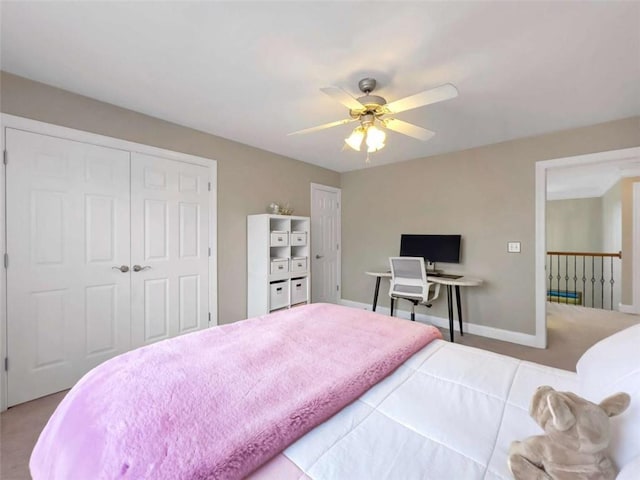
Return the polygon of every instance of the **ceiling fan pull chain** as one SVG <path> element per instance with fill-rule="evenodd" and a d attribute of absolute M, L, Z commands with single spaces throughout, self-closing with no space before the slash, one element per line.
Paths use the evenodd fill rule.
<path fill-rule="evenodd" d="M 370 159 L 369 153 L 367 151 L 366 160 L 365 158 L 365 163 L 366 165 L 370 165 L 371 164 Z"/>

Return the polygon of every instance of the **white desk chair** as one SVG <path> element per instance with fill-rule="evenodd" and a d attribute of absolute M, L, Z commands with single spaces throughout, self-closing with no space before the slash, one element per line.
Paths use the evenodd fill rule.
<path fill-rule="evenodd" d="M 415 305 L 422 304 L 429 308 L 431 307 L 431 303 L 439 296 L 440 284 L 432 283 L 427 281 L 424 259 L 421 257 L 390 257 L 391 277 L 389 295 L 391 299 L 391 317 L 394 313 L 394 304 L 396 299 L 404 299 L 408 300 L 412 303 L 411 312 L 411 320 L 415 321 Z"/>

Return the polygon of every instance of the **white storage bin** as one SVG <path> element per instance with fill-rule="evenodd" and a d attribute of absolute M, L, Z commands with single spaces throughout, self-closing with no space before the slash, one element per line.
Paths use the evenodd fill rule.
<path fill-rule="evenodd" d="M 273 310 L 289 306 L 289 281 L 274 282 L 270 284 L 270 310 Z"/>
<path fill-rule="evenodd" d="M 272 258 L 270 264 L 270 274 L 281 273 L 287 273 L 289 270 L 289 263 L 288 259 L 276 258 Z"/>
<path fill-rule="evenodd" d="M 307 270 L 307 257 L 293 257 L 292 259 L 291 257 L 291 262 L 290 271 L 293 272 L 306 272 Z"/>
<path fill-rule="evenodd" d="M 306 302 L 308 298 L 307 293 L 307 277 L 291 279 L 291 305 L 299 303 Z"/>
<path fill-rule="evenodd" d="M 301 231 L 295 231 L 291 232 L 291 245 L 294 246 L 303 246 L 307 244 L 307 232 Z"/>
<path fill-rule="evenodd" d="M 270 234 L 270 246 L 286 246 L 289 244 L 288 240 L 289 234 L 285 231 L 272 231 Z"/>

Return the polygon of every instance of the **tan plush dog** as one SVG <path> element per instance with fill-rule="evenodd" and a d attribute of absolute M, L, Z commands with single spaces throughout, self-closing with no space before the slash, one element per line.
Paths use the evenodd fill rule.
<path fill-rule="evenodd" d="M 538 388 L 533 397 L 530 408 L 530 415 L 545 431 L 547 435 L 533 436 L 521 441 L 513 441 L 510 447 L 509 467 L 516 480 L 567 480 L 571 479 L 592 480 L 613 480 L 616 475 L 616 468 L 605 453 L 610 441 L 610 426 L 609 417 L 622 413 L 630 403 L 630 396 L 625 393 L 618 393 L 607 398 L 598 405 L 590 402 L 570 392 L 558 392 L 547 385 Z"/>

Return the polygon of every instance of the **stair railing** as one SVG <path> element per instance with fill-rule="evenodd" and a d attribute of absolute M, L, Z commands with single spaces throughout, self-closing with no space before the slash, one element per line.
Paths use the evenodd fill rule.
<path fill-rule="evenodd" d="M 546 265 L 548 283 L 547 300 L 552 302 L 581 305 L 587 307 L 614 310 L 614 298 L 619 298 L 619 291 L 615 290 L 620 273 L 621 260 L 622 256 L 621 252 L 613 253 L 586 252 L 548 251 Z"/>

